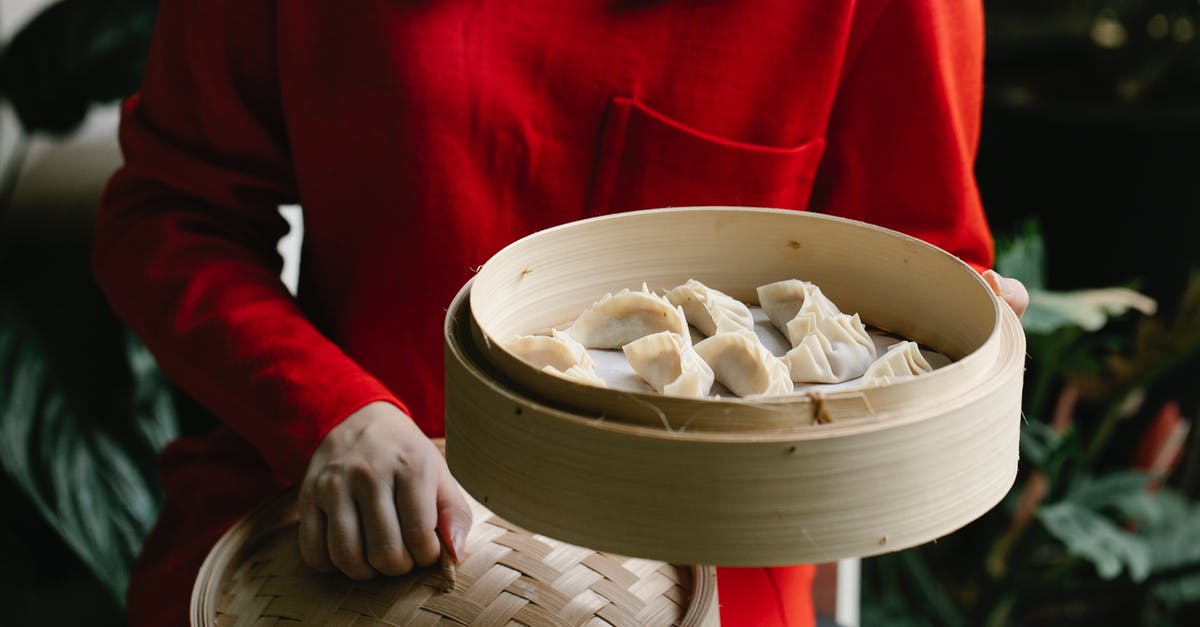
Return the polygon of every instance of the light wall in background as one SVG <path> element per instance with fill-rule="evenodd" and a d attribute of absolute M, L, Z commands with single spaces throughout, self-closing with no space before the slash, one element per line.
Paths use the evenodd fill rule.
<path fill-rule="evenodd" d="M 116 142 L 117 106 L 113 105 L 94 108 L 80 130 L 68 137 L 37 137 L 32 140 L 13 200 L 12 212 L 4 228 L 41 230 L 50 226 L 69 229 L 89 225 L 104 184 L 120 163 L 120 153 Z M 37 13 L 50 4 L 52 0 L 0 0 L 0 37 L 6 42 Z M 21 131 L 10 107 L 6 102 L 0 110 L 0 167 L 7 167 Z"/>
<path fill-rule="evenodd" d="M 0 228 L 17 230 L 16 235 L 31 235 L 35 237 L 71 237 L 90 230 L 104 185 L 122 161 L 116 137 L 119 118 L 119 104 L 93 107 L 81 128 L 68 137 L 39 137 L 33 139 L 14 197 L 11 215 Z M 283 214 L 291 226 L 291 231 L 278 245 L 284 259 L 283 280 L 294 293 L 298 281 L 299 257 L 303 228 L 299 206 L 283 208 Z M 7 41 L 26 23 L 53 0 L 0 0 L 0 39 Z M 0 110 L 0 167 L 8 166 L 19 132 L 19 125 L 7 102 Z"/>

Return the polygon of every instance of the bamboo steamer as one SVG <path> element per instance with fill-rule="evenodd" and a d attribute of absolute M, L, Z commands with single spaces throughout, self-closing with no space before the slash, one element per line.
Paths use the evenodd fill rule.
<path fill-rule="evenodd" d="M 465 489 L 507 519 L 539 533 L 596 549 L 674 562 L 731 565 L 771 565 L 819 562 L 898 550 L 940 537 L 966 524 L 995 505 L 1013 484 L 1017 464 L 1024 343 L 1019 321 L 970 267 L 944 251 L 903 234 L 858 222 L 802 212 L 704 206 L 625 213 L 563 225 L 520 239 L 493 257 L 452 303 L 446 321 L 446 417 L 450 467 Z M 692 277 L 752 304 L 757 286 L 792 277 L 816 282 L 844 311 L 859 312 L 868 323 L 915 340 L 953 358 L 955 363 L 911 380 L 839 393 L 814 393 L 770 401 L 689 399 L 593 388 L 544 374 L 503 351 L 502 343 L 514 336 L 564 326 L 604 293 L 647 283 L 654 291 L 672 287 Z"/>
<path fill-rule="evenodd" d="M 298 549 L 295 491 L 280 495 L 231 528 L 211 550 L 194 585 L 191 606 L 191 624 L 196 627 L 378 625 L 431 626 L 435 625 L 636 627 L 647 626 L 713 627 L 719 625 L 715 573 L 711 567 L 686 567 L 595 552 L 529 533 L 501 519 L 472 500 L 474 519 L 466 559 L 450 573 L 448 569 L 433 567 L 405 576 L 356 582 L 342 576 L 317 573 L 303 564 Z"/>

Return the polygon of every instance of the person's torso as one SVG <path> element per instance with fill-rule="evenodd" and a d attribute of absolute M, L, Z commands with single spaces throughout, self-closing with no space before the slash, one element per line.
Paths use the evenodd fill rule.
<path fill-rule="evenodd" d="M 854 2 L 778 0 L 739 1 L 529 0 L 525 2 L 440 0 L 339 3 L 293 0 L 278 3 L 279 87 L 306 226 L 300 298 L 321 328 L 407 403 L 430 435 L 441 433 L 441 325 L 445 307 L 473 270 L 506 244 L 534 231 L 591 215 L 664 206 L 731 204 L 805 209 L 822 150 L 824 131 L 844 66 L 862 29 Z"/>

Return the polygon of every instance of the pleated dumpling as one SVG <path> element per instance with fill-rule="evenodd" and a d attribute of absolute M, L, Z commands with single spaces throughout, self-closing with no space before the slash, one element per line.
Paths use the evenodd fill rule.
<path fill-rule="evenodd" d="M 837 314 L 820 320 L 815 330 L 803 338 L 799 345 L 787 352 L 783 358 L 789 367 L 791 380 L 798 383 L 839 383 L 862 376 L 877 356 L 873 341 L 858 315 Z"/>
<path fill-rule="evenodd" d="M 528 335 L 514 337 L 504 345 L 505 349 L 533 367 L 540 369 L 551 366 L 560 371 L 564 371 L 575 365 L 580 365 L 590 369 L 594 368 L 594 362 L 587 353 L 585 347 L 568 334 L 554 329 L 551 336 Z"/>
<path fill-rule="evenodd" d="M 574 323 L 569 330 L 571 336 L 588 348 L 621 348 L 626 344 L 647 335 L 663 331 L 671 331 L 688 338 L 687 322 L 682 309 L 673 305 L 666 299 L 653 293 L 643 284 L 641 291 L 623 290 L 615 294 L 608 294 L 585 310 Z"/>
<path fill-rule="evenodd" d="M 821 320 L 841 313 L 835 304 L 827 298 L 816 284 L 794 279 L 767 284 L 757 288 L 760 306 L 774 326 L 782 332 L 793 347 L 799 346 L 804 337 L 815 331 Z"/>
<path fill-rule="evenodd" d="M 736 395 L 743 398 L 752 398 L 790 394 L 793 390 L 787 364 L 770 353 L 753 332 L 746 330 L 724 316 L 720 316 L 715 334 L 695 345 L 695 351 L 712 369 L 715 379 Z"/>
<path fill-rule="evenodd" d="M 553 330 L 550 336 L 531 335 L 514 337 L 504 345 L 506 349 L 526 363 L 547 373 L 579 382 L 606 388 L 603 380 L 595 374 L 595 363 L 582 344 L 575 340 L 568 334 L 558 330 Z"/>
<path fill-rule="evenodd" d="M 754 320 L 749 308 L 743 303 L 694 279 L 689 279 L 687 282 L 666 292 L 665 296 L 671 304 L 681 307 L 688 322 L 706 336 L 710 336 L 716 333 L 717 317 L 723 315 L 747 330 L 754 331 Z"/>
<path fill-rule="evenodd" d="M 596 374 L 593 369 L 577 364 L 564 370 L 560 370 L 549 364 L 543 368 L 543 372 L 579 383 L 604 388 L 607 386 L 603 379 Z"/>
<path fill-rule="evenodd" d="M 625 345 L 623 351 L 633 370 L 659 393 L 687 397 L 703 397 L 708 395 L 714 380 L 713 369 L 694 351 L 689 339 L 673 332 L 665 331 L 646 336 Z"/>
<path fill-rule="evenodd" d="M 864 381 L 869 384 L 883 384 L 933 371 L 932 368 L 921 352 L 918 344 L 911 341 L 902 341 L 889 347 L 886 353 L 870 365 L 864 375 Z"/>

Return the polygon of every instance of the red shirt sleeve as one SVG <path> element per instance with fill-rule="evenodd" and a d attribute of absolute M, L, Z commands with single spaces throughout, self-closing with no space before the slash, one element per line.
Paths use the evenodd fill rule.
<path fill-rule="evenodd" d="M 125 163 L 108 185 L 98 217 L 93 262 L 95 275 L 110 303 L 148 345 L 167 374 L 260 450 L 281 480 L 293 482 L 301 477 L 310 455 L 325 434 L 349 414 L 371 401 L 385 400 L 404 408 L 380 382 L 362 369 L 310 323 L 279 279 L 281 262 L 275 247 L 287 228 L 277 205 L 297 200 L 280 109 L 275 61 L 273 5 L 267 2 L 241 2 L 230 8 L 221 2 L 161 2 L 157 27 L 141 93 L 125 103 L 120 131 Z"/>
<path fill-rule="evenodd" d="M 877 18 L 859 33 L 860 47 L 847 59 L 827 131 L 827 149 L 818 173 L 811 208 L 828 213 L 858 219 L 902 231 L 948 250 L 981 271 L 993 263 L 993 244 L 976 186 L 973 169 L 980 129 L 984 41 L 982 4 L 977 0 L 890 1 L 885 4 Z"/>

